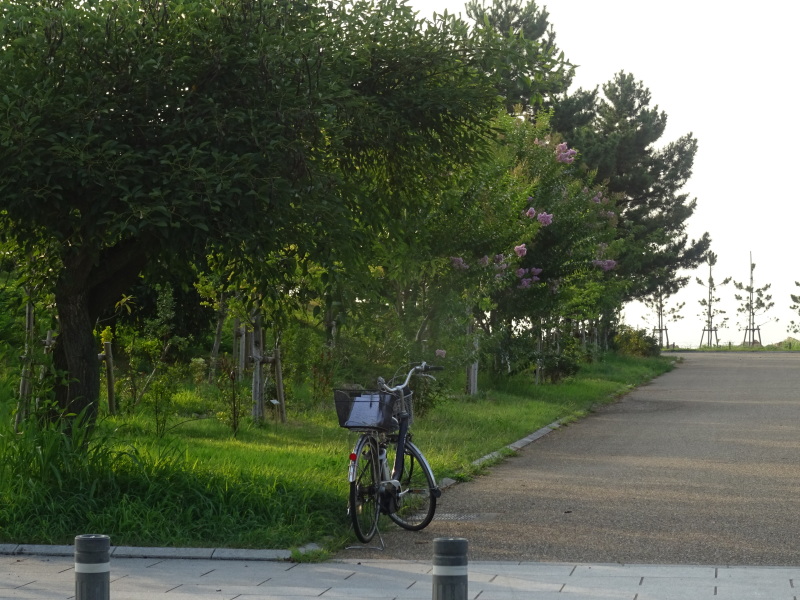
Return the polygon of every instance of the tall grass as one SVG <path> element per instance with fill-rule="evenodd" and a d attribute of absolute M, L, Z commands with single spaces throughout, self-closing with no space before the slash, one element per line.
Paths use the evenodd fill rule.
<path fill-rule="evenodd" d="M 334 549 L 350 537 L 346 512 L 348 454 L 356 437 L 339 426 L 332 406 L 306 408 L 302 413 L 292 412 L 290 423 L 243 427 L 234 438 L 229 428 L 215 419 L 186 418 L 201 413 L 202 401 L 185 389 L 172 400 L 176 411 L 166 432 L 157 436 L 151 417 L 145 414 L 102 419 L 92 431 L 77 424 L 71 437 L 58 427 L 29 425 L 16 434 L 11 429 L 7 402 L 0 429 L 0 543 L 70 543 L 78 533 L 107 533 L 116 545 L 287 548 L 324 540 Z M 579 375 L 556 385 L 537 386 L 524 376 L 492 384 L 484 382 L 486 392 L 476 397 L 453 397 L 440 402 L 413 425 L 415 440 L 430 461 L 437 477 L 464 477 L 472 472 L 471 462 L 559 419 L 579 416 L 598 403 L 607 402 L 631 387 L 671 368 L 669 359 L 624 359 L 606 355 L 603 361 L 586 366 Z"/>

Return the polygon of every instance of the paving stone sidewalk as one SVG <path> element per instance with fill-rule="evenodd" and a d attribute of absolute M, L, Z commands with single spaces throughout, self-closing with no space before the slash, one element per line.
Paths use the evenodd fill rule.
<path fill-rule="evenodd" d="M 172 600 L 300 600 L 332 598 L 355 600 L 427 600 L 432 598 L 432 567 L 428 562 L 416 561 L 374 560 L 333 561 L 320 564 L 290 563 L 280 561 L 179 558 L 182 549 L 175 549 L 173 558 L 112 558 L 110 580 L 111 600 L 150 600 L 161 597 Z M 469 564 L 468 599 L 473 600 L 744 600 L 756 598 L 771 600 L 797 600 L 800 583 L 800 568 L 737 567 L 498 562 L 478 561 Z M 74 598 L 74 569 L 72 559 L 65 556 L 26 555 L 0 555 L 0 600 L 61 600 Z"/>

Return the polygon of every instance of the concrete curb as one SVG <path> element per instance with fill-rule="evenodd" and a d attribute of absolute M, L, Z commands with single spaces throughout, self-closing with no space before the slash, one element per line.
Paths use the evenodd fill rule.
<path fill-rule="evenodd" d="M 147 547 L 113 546 L 109 550 L 112 558 L 182 559 L 266 561 L 286 561 L 291 559 L 292 552 L 287 550 L 243 549 L 219 548 L 169 548 Z M 31 556 L 74 556 L 74 545 L 28 545 L 0 544 L 0 555 Z M 302 553 L 320 549 L 317 544 L 310 544 L 297 550 Z"/>
<path fill-rule="evenodd" d="M 550 433 L 562 426 L 564 420 L 559 420 L 550 424 L 515 442 L 504 447 L 506 449 L 517 451 Z M 488 454 L 475 460 L 471 464 L 478 466 L 486 462 L 503 458 L 503 451 L 499 450 Z M 458 483 L 457 481 L 450 478 L 444 478 L 439 483 L 439 487 L 444 490 Z"/>
<path fill-rule="evenodd" d="M 112 546 L 109 553 L 112 558 L 183 559 L 233 560 L 254 561 L 289 561 L 293 553 L 288 550 L 213 548 L 170 548 L 148 547 Z M 43 556 L 74 556 L 74 545 L 0 544 L 0 555 Z M 519 450 L 562 426 L 560 419 L 505 447 L 513 451 Z M 503 451 L 499 450 L 488 454 L 471 463 L 477 466 L 489 461 L 503 458 Z M 310 543 L 298 549 L 300 554 L 322 549 L 318 544 Z M 450 478 L 445 478 L 439 482 L 440 489 L 447 489 L 459 482 Z"/>

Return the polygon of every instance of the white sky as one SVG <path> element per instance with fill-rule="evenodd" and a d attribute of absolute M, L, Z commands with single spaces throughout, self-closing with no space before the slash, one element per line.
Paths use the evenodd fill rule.
<path fill-rule="evenodd" d="M 749 284 L 749 252 L 755 264 L 755 288 L 770 284 L 775 308 L 757 320 L 765 345 L 786 339 L 789 321 L 800 321 L 800 315 L 790 310 L 792 292 L 800 295 L 800 268 L 791 260 L 800 213 L 792 175 L 797 167 L 797 150 L 792 149 L 800 136 L 797 116 L 797 79 L 800 38 L 796 32 L 800 6 L 792 2 L 768 0 L 749 4 L 719 0 L 542 0 L 536 3 L 548 10 L 558 46 L 578 68 L 573 89 L 600 86 L 622 70 L 631 73 L 651 91 L 651 103 L 668 114 L 665 144 L 691 131 L 699 142 L 692 177 L 685 190 L 698 204 L 688 228 L 690 237 L 697 237 L 708 230 L 718 262 L 713 272 L 717 283 L 727 277 Z M 708 292 L 694 281 L 695 275 L 706 281 L 708 268 L 699 268 L 685 289 L 669 300 L 668 307 L 684 302 L 682 321 L 668 324 L 669 341 L 686 346 L 698 346 L 704 325 L 698 300 Z M 718 289 L 720 307 L 727 311 L 729 327 L 720 331 L 720 342 L 741 342 L 744 335 L 732 284 Z M 465 15 L 463 0 L 409 0 L 422 17 L 446 10 Z M 626 308 L 625 321 L 634 326 L 652 328 L 656 318 L 642 319 L 647 310 L 634 306 Z"/>

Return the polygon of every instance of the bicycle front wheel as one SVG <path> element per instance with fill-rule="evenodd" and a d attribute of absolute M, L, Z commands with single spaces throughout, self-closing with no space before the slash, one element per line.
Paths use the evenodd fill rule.
<path fill-rule="evenodd" d="M 350 483 L 350 492 L 348 510 L 356 536 L 362 543 L 368 543 L 373 537 L 377 530 L 380 506 L 378 500 L 380 480 L 379 471 L 379 448 L 377 440 L 370 435 L 364 435 L 359 440 L 351 456 L 351 467 L 354 478 Z"/>
<path fill-rule="evenodd" d="M 405 444 L 403 473 L 399 479 L 400 488 L 396 511 L 389 514 L 390 519 L 404 529 L 415 531 L 425 528 L 432 521 L 436 508 L 436 500 L 439 494 L 432 471 L 420 451 L 414 444 L 407 440 Z"/>

